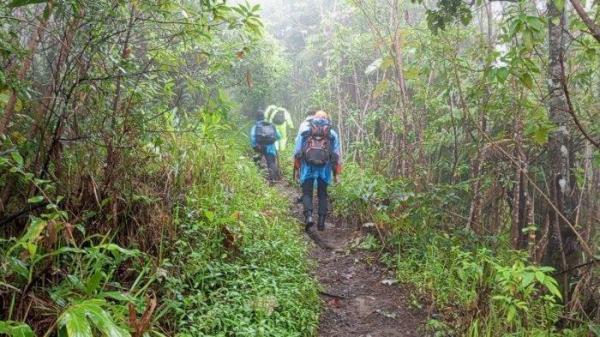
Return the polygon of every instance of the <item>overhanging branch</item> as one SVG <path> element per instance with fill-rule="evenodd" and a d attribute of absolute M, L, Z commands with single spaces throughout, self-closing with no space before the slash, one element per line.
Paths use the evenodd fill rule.
<path fill-rule="evenodd" d="M 579 1 L 580 0 L 570 0 L 571 3 L 579 16 L 588 28 L 591 35 L 600 43 L 600 26 L 593 21 L 589 16 Z"/>

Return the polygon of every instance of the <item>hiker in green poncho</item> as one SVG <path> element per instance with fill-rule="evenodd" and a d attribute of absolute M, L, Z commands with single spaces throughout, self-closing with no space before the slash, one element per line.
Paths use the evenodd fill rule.
<path fill-rule="evenodd" d="M 274 106 L 276 105 L 271 105 L 267 107 L 264 113 L 265 115 L 265 121 L 274 124 L 281 138 L 275 144 L 278 151 L 281 151 L 285 149 L 287 144 L 287 130 L 288 128 L 292 129 L 294 126 L 289 113 L 285 108 Z"/>

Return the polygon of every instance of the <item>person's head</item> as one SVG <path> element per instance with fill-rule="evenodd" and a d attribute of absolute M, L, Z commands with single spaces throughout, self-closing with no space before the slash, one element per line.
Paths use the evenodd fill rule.
<path fill-rule="evenodd" d="M 321 110 L 320 110 L 315 113 L 315 117 L 318 118 L 329 119 L 329 116 L 325 111 Z"/>
<path fill-rule="evenodd" d="M 255 115 L 255 119 L 256 121 L 260 121 L 264 120 L 264 109 L 260 108 L 256 111 Z"/>

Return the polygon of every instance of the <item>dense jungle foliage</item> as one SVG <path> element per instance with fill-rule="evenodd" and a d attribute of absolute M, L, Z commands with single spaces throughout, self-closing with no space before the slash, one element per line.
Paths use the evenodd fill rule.
<path fill-rule="evenodd" d="M 344 174 L 331 193 L 335 216 L 366 232 L 361 248 L 377 250 L 405 287 L 415 288 L 413 306 L 428 308 L 429 318 L 424 331 L 436 336 L 600 336 L 600 239 L 600 2 L 592 0 L 504 1 L 422 0 L 186 1 L 0 0 L 0 336 L 316 336 L 320 303 L 300 225 L 291 216 L 288 200 L 279 189 L 267 185 L 252 160 L 247 135 L 255 111 L 272 104 L 288 108 L 297 126 L 311 109 L 329 111 L 342 143 Z M 290 149 L 279 156 L 283 171 L 291 181 Z"/>
<path fill-rule="evenodd" d="M 287 204 L 276 191 L 267 187 L 251 159 L 247 158 L 247 137 L 233 126 L 247 123 L 229 112 L 236 107 L 226 93 L 237 81 L 235 69 L 242 58 L 262 41 L 262 24 L 258 18 L 258 6 L 225 4 L 219 1 L 192 2 L 184 1 L 13 1 L 0 7 L 0 39 L 1 51 L 0 94 L 2 145 L 0 161 L 1 178 L 0 305 L 0 335 L 19 336 L 202 336 L 313 335 L 319 307 L 315 283 L 308 273 L 306 250 L 295 221 L 287 214 Z"/>
<path fill-rule="evenodd" d="M 299 121 L 310 107 L 320 107 L 331 113 L 342 138 L 346 168 L 341 184 L 333 190 L 336 213 L 357 225 L 378 226 L 374 235 L 383 241 L 384 260 L 397 269 L 398 279 L 413 284 L 422 294 L 416 301 L 435 304 L 439 315 L 433 315 L 428 326 L 440 335 L 498 336 L 503 335 L 531 336 L 598 334 L 599 311 L 598 254 L 600 134 L 600 44 L 598 25 L 600 7 L 597 2 L 561 1 L 388 1 L 366 0 L 330 1 L 317 0 L 298 2 L 270 1 L 264 7 L 264 22 L 283 47 L 272 51 L 287 60 L 278 67 L 288 76 L 278 80 L 287 89 L 274 91 L 276 101 L 296 112 Z"/>

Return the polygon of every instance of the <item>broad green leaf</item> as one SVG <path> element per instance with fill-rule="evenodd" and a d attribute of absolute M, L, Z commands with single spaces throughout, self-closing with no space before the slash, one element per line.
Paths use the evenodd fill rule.
<path fill-rule="evenodd" d="M 29 271 L 28 266 L 25 262 L 18 258 L 14 257 L 10 257 L 8 258 L 9 266 L 10 270 L 13 275 L 17 275 L 23 278 L 28 278 L 29 276 Z"/>
<path fill-rule="evenodd" d="M 19 325 L 12 328 L 12 337 L 33 337 L 36 335 L 35 334 L 31 328 L 26 324 L 19 324 Z"/>
<path fill-rule="evenodd" d="M 69 306 L 58 319 L 59 328 L 66 327 L 68 337 L 92 337 L 92 325 L 106 337 L 130 337 L 130 333 L 117 325 L 111 317 L 103 308 L 108 303 L 101 299 L 91 299 Z"/>
<path fill-rule="evenodd" d="M 512 322 L 514 318 L 516 315 L 517 311 L 516 307 L 511 305 L 508 310 L 507 313 L 507 317 L 506 317 L 508 322 Z"/>
<path fill-rule="evenodd" d="M 537 271 L 535 273 L 535 278 L 542 284 L 546 283 L 545 282 L 546 276 L 543 272 Z"/>
<path fill-rule="evenodd" d="M 558 299 L 562 299 L 562 295 L 560 291 L 557 286 L 556 282 L 552 277 L 548 276 L 544 285 L 550 292 L 552 294 L 558 298 Z"/>
<path fill-rule="evenodd" d="M 16 151 L 14 151 L 10 153 L 13 160 L 14 160 L 18 168 L 22 168 L 24 163 L 24 160 L 20 153 Z"/>
<path fill-rule="evenodd" d="M 545 24 L 542 18 L 535 16 L 527 16 L 526 19 L 527 24 L 533 28 L 538 31 L 544 31 L 545 29 Z"/>
<path fill-rule="evenodd" d="M 130 336 L 128 332 L 123 329 L 119 328 L 112 319 L 109 314 L 98 305 L 90 305 L 85 308 L 87 316 L 99 330 L 103 332 L 104 336 L 109 337 L 126 337 Z"/>
<path fill-rule="evenodd" d="M 23 244 L 24 247 L 28 252 L 31 257 L 34 257 L 36 254 L 38 245 L 34 243 L 28 242 Z"/>
<path fill-rule="evenodd" d="M 494 73 L 496 80 L 500 83 L 505 83 L 506 79 L 508 78 L 509 72 L 508 68 L 504 67 L 500 67 L 502 68 L 498 68 L 494 69 Z"/>
<path fill-rule="evenodd" d="M 243 10 L 243 6 L 242 5 L 238 5 L 238 7 L 229 7 L 241 16 L 245 16 L 246 12 Z"/>
<path fill-rule="evenodd" d="M 533 79 L 531 75 L 529 73 L 525 72 L 526 73 L 522 73 L 519 77 L 519 79 L 523 85 L 529 89 L 533 89 Z"/>
<path fill-rule="evenodd" d="M 19 240 L 16 246 L 11 249 L 11 250 L 17 247 L 22 247 L 26 249 L 31 257 L 35 257 L 37 250 L 37 246 L 36 242 L 39 238 L 43 230 L 46 228 L 47 222 L 41 219 L 37 219 L 32 220 L 26 232 Z"/>
<path fill-rule="evenodd" d="M 5 334 L 10 337 L 34 337 L 36 336 L 30 326 L 24 323 L 11 321 L 0 321 L 0 334 Z"/>
<path fill-rule="evenodd" d="M 88 295 L 92 295 L 95 291 L 99 289 L 99 287 L 100 283 L 105 275 L 103 271 L 99 270 L 96 270 L 91 277 L 89 277 L 85 283 L 85 290 Z"/>
<path fill-rule="evenodd" d="M 26 233 L 22 236 L 21 240 L 23 241 L 30 242 L 36 241 L 40 236 L 42 232 L 45 228 L 47 224 L 47 222 L 41 219 L 36 218 L 31 221 L 31 222 Z"/>
<path fill-rule="evenodd" d="M 502 295 L 494 295 L 492 298 L 493 300 L 504 301 L 506 302 L 507 301 L 507 297 Z"/>
<path fill-rule="evenodd" d="M 32 197 L 27 200 L 28 203 L 35 204 L 40 202 L 44 200 L 44 197 L 40 195 L 41 196 L 36 196 Z"/>
<path fill-rule="evenodd" d="M 107 243 L 109 244 L 103 244 L 92 247 L 95 249 L 105 249 L 113 253 L 120 253 L 127 256 L 135 256 L 139 254 L 139 251 L 135 250 L 131 250 L 123 248 L 116 244 L 112 243 Z"/>
<path fill-rule="evenodd" d="M 525 288 L 531 284 L 534 280 L 535 276 L 534 273 L 528 272 L 530 273 L 524 273 L 522 279 L 522 284 L 523 288 Z"/>
<path fill-rule="evenodd" d="M 88 321 L 85 316 L 85 314 L 78 310 L 75 310 L 71 307 L 60 316 L 58 322 L 59 327 L 65 327 L 68 337 L 93 337 L 91 327 Z"/>

